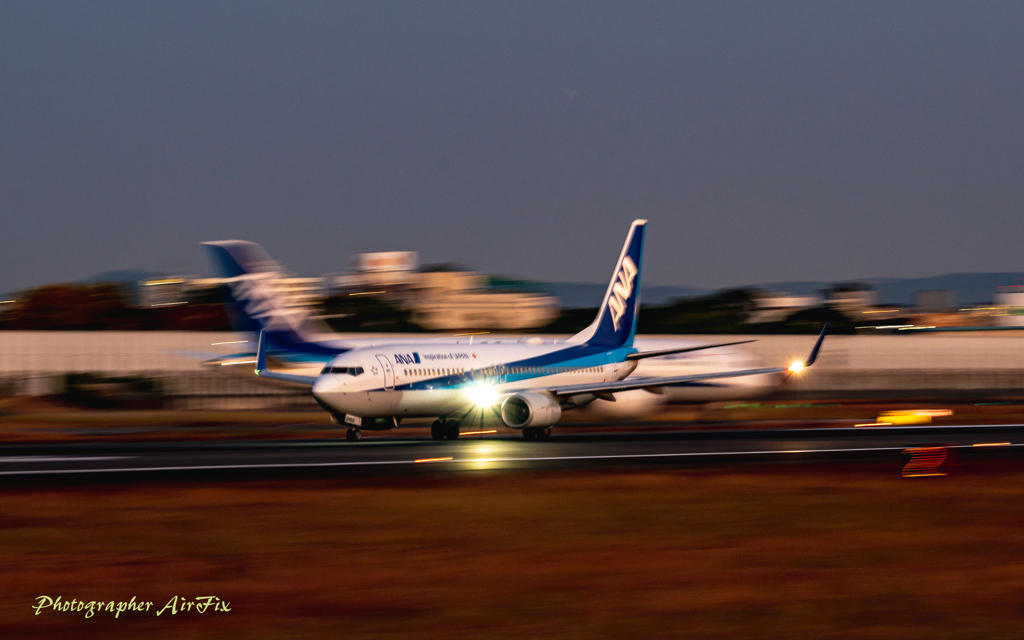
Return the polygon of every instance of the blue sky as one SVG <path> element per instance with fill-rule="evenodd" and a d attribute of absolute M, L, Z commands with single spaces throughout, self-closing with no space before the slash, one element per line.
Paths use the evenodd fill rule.
<path fill-rule="evenodd" d="M 125 268 L 192 273 L 208 270 L 199 241 L 230 238 L 255 239 L 298 274 L 345 271 L 353 252 L 418 249 L 423 262 L 459 261 L 481 271 L 547 280 L 606 282 L 630 220 L 650 219 L 644 282 L 710 288 L 772 281 L 910 277 L 969 271 L 1022 271 L 1024 259 L 1024 4 L 972 2 L 369 2 L 39 2 L 0 4 L 0 292 Z"/>

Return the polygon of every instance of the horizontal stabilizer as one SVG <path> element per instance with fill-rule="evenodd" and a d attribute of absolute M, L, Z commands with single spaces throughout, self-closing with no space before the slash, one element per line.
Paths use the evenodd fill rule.
<path fill-rule="evenodd" d="M 261 331 L 260 334 L 257 353 L 255 374 L 262 379 L 268 379 L 308 386 L 312 387 L 317 379 L 316 377 L 279 373 L 269 371 L 267 364 L 267 339 L 265 331 Z"/>

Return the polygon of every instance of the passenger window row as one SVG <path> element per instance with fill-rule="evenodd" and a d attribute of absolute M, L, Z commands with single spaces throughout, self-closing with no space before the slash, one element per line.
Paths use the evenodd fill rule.
<path fill-rule="evenodd" d="M 403 372 L 405 376 L 427 376 L 450 375 L 456 375 L 465 373 L 464 369 L 457 369 L 448 368 L 444 369 L 404 369 Z"/>
<path fill-rule="evenodd" d="M 603 371 L 603 367 L 512 367 L 505 370 L 507 374 L 544 374 L 567 373 L 599 373 Z M 403 373 L 407 376 L 428 376 L 451 375 L 460 375 L 466 372 L 462 369 L 404 369 Z M 478 374 L 487 375 L 498 375 L 499 369 L 489 368 L 477 371 Z"/>

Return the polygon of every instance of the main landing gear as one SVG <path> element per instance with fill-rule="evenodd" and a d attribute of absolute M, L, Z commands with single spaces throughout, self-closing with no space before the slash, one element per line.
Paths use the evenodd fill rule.
<path fill-rule="evenodd" d="M 523 439 L 529 441 L 547 439 L 551 436 L 551 428 L 523 428 L 522 431 Z"/>
<path fill-rule="evenodd" d="M 361 430 L 354 428 L 349 428 L 346 433 L 346 440 L 349 442 L 358 442 L 361 438 Z"/>
<path fill-rule="evenodd" d="M 460 434 L 459 427 L 459 422 L 455 421 L 437 420 L 431 426 L 431 437 L 435 440 L 441 440 L 445 439 L 452 440 L 458 439 Z"/>

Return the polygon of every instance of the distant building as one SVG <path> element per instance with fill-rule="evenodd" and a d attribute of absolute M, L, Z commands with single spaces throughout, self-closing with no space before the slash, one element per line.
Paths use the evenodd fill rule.
<path fill-rule="evenodd" d="M 542 326 L 553 320 L 559 312 L 557 298 L 527 290 L 523 285 L 511 291 L 507 286 L 495 289 L 490 286 L 491 279 L 457 264 L 439 264 L 420 267 L 417 252 L 380 252 L 359 254 L 352 259 L 353 272 L 329 277 L 331 292 L 378 296 L 410 312 L 414 322 L 427 329 L 438 331 L 478 329 L 522 330 Z"/>
<path fill-rule="evenodd" d="M 993 298 L 994 302 L 993 306 L 997 308 L 997 312 L 994 318 L 996 324 L 1000 326 L 1019 326 L 1024 327 L 1024 292 L 1009 292 L 1007 293 L 996 293 Z"/>
<path fill-rule="evenodd" d="M 826 301 L 829 306 L 836 310 L 849 315 L 857 313 L 874 306 L 877 302 L 877 294 L 872 287 L 859 283 L 842 283 L 825 290 Z"/>
<path fill-rule="evenodd" d="M 819 296 L 813 295 L 801 296 L 788 293 L 760 292 L 753 295 L 755 309 L 749 314 L 747 322 L 752 323 L 779 322 L 784 321 L 792 315 L 802 310 L 822 305 L 823 299 Z"/>
<path fill-rule="evenodd" d="M 166 277 L 140 281 L 137 288 L 139 307 L 159 307 L 185 304 L 185 298 L 184 294 L 186 279 L 181 277 Z"/>

